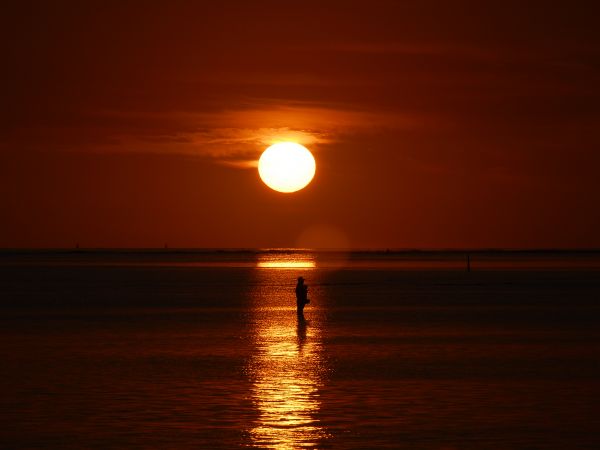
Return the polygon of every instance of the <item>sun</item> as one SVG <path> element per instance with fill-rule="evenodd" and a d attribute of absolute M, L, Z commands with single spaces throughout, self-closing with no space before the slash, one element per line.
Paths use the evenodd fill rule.
<path fill-rule="evenodd" d="M 316 165 L 314 157 L 308 149 L 301 145 L 293 142 L 282 142 L 271 145 L 263 152 L 258 163 L 258 169 L 260 177 L 267 186 L 274 190 L 285 193 L 291 193 L 302 189 L 308 185 L 314 177 L 316 169 Z"/>

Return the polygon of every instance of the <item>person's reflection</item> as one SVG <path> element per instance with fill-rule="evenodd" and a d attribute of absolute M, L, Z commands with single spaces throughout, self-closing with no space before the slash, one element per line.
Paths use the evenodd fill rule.
<path fill-rule="evenodd" d="M 297 333 L 298 352 L 300 356 L 302 353 L 303 347 L 306 341 L 307 337 L 307 327 L 308 323 L 303 316 L 298 316 L 297 320 L 296 335 Z"/>

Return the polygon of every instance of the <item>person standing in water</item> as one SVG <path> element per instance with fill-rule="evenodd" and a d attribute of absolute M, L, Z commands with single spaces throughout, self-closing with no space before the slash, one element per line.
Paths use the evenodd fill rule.
<path fill-rule="evenodd" d="M 296 286 L 295 291 L 297 303 L 297 312 L 298 316 L 303 317 L 303 312 L 305 305 L 310 302 L 307 297 L 308 293 L 308 286 L 304 282 L 304 277 L 298 277 L 297 285 Z"/>

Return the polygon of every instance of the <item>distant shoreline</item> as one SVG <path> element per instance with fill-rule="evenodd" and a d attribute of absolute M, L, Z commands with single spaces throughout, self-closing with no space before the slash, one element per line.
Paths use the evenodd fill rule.
<path fill-rule="evenodd" d="M 156 248 L 138 249 L 79 248 L 75 249 L 0 249 L 0 267 L 45 265 L 54 267 L 121 266 L 152 267 L 243 268 L 310 270 L 314 269 L 365 268 L 376 270 L 463 270 L 468 272 L 475 270 L 521 269 L 560 270 L 600 270 L 600 249 L 394 249 L 322 250 L 304 249 L 200 249 Z"/>
<path fill-rule="evenodd" d="M 554 248 L 521 249 L 503 248 L 459 249 L 320 249 L 290 248 L 187 248 L 95 248 L 6 248 L 0 249 L 0 255 L 57 254 L 157 254 L 165 255 L 172 254 L 270 254 L 325 253 L 361 254 L 374 255 L 430 255 L 445 254 L 452 255 L 456 254 L 491 255 L 517 255 L 582 254 L 600 254 L 600 248 L 574 248 L 570 249 Z"/>

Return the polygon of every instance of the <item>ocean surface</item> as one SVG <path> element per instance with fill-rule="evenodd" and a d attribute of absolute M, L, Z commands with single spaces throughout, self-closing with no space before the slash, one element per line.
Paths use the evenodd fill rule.
<path fill-rule="evenodd" d="M 600 254 L 596 252 L 471 252 L 469 272 L 465 252 L 317 252 L 298 250 L 221 251 L 163 251 L 6 251 L 0 254 L 0 448 L 106 449 L 110 448 L 229 449 L 235 448 L 543 449 L 600 449 Z M 311 302 L 305 309 L 305 321 L 296 318 L 294 291 L 297 276 L 305 277 Z"/>

